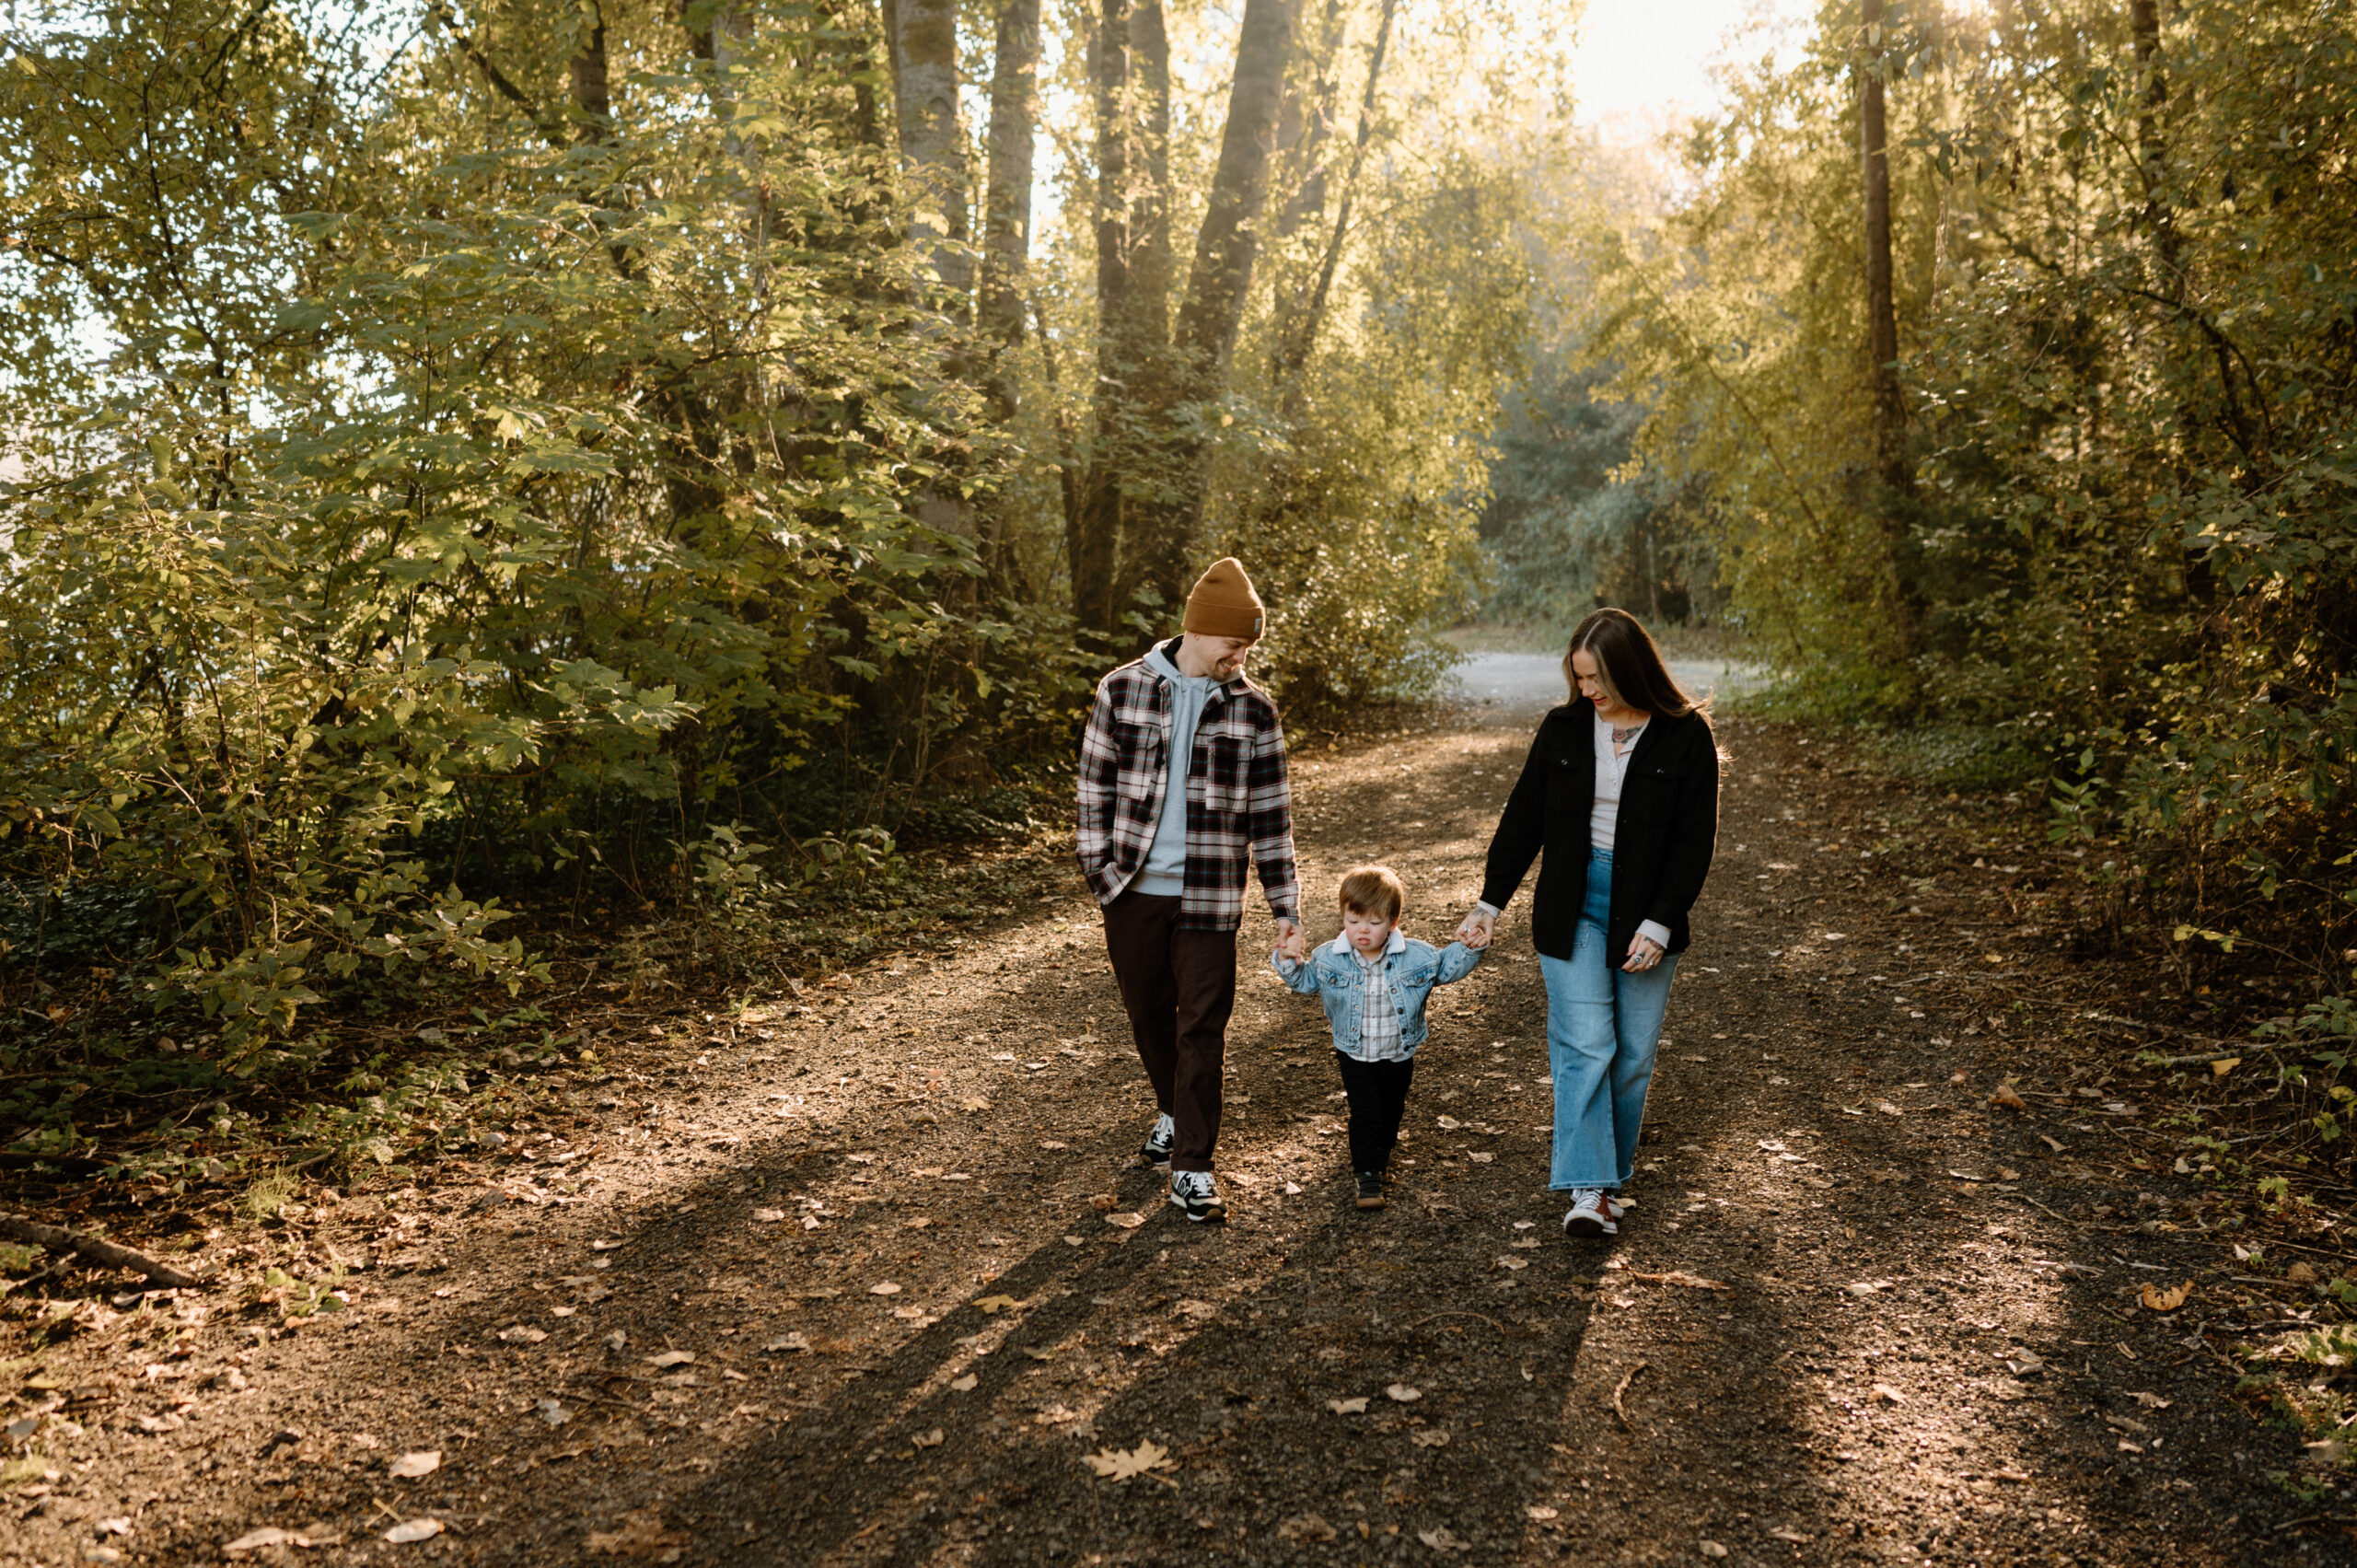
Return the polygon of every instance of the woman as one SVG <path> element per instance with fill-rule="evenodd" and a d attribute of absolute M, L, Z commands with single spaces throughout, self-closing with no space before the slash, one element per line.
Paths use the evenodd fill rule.
<path fill-rule="evenodd" d="M 1573 1195 L 1563 1230 L 1575 1237 L 1614 1235 L 1622 1210 L 1614 1194 L 1631 1179 L 1645 1099 L 1678 956 L 1689 946 L 1688 912 L 1706 880 L 1717 828 L 1718 752 L 1705 713 L 1671 678 L 1649 633 L 1628 612 L 1607 608 L 1586 617 L 1573 633 L 1563 668 L 1574 699 L 1544 718 L 1489 848 L 1482 898 L 1457 933 L 1469 947 L 1484 947 L 1534 857 L 1545 853 L 1530 918 L 1548 995 L 1548 1040 L 1556 1104 L 1550 1187 Z"/>

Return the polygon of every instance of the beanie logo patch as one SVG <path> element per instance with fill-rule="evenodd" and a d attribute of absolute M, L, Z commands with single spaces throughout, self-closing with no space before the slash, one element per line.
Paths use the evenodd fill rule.
<path fill-rule="evenodd" d="M 1257 638 L 1264 634 L 1264 616 L 1257 614 L 1253 617 L 1253 625 L 1252 635 Z"/>

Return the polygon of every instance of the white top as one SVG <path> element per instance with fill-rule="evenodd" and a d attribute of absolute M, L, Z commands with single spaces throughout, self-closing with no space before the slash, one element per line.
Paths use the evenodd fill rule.
<path fill-rule="evenodd" d="M 1614 847 L 1618 813 L 1629 761 L 1646 724 L 1616 730 L 1598 712 L 1593 718 L 1595 784 L 1590 823 L 1591 847 L 1609 851 Z"/>

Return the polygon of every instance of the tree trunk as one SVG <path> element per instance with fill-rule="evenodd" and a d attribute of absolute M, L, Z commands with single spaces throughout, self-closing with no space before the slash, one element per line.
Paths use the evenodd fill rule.
<path fill-rule="evenodd" d="M 1126 375 L 1121 351 L 1131 306 L 1127 105 L 1129 32 L 1128 0 L 1102 0 L 1088 49 L 1097 136 L 1096 288 L 1098 322 L 1096 451 L 1089 465 L 1079 505 L 1067 524 L 1067 551 L 1075 621 L 1084 628 L 1109 634 L 1114 626 L 1113 559 L 1122 520 L 1120 466 L 1116 460 Z"/>
<path fill-rule="evenodd" d="M 1863 57 L 1860 69 L 1860 112 L 1868 343 L 1877 478 L 1888 491 L 1904 490 L 1902 439 L 1904 407 L 1897 370 L 1898 349 L 1893 280 L 1890 203 L 1883 73 L 1883 0 L 1861 0 Z"/>
<path fill-rule="evenodd" d="M 1380 79 L 1397 7 L 1397 0 L 1385 0 L 1361 102 L 1356 134 L 1341 204 L 1308 299 L 1289 323 L 1281 323 L 1275 372 L 1287 418 L 1299 418 L 1303 395 L 1302 376 L 1319 332 L 1347 237 L 1356 191 L 1375 127 L 1374 114 Z"/>
<path fill-rule="evenodd" d="M 1246 0 L 1220 156 L 1197 241 L 1186 301 L 1178 316 L 1173 348 L 1176 402 L 1204 402 L 1221 395 L 1248 292 L 1292 41 L 1292 0 Z M 1182 601 L 1201 525 L 1208 477 L 1204 442 L 1165 419 L 1156 434 L 1172 497 L 1155 507 L 1154 528 L 1141 542 L 1151 554 L 1143 577 L 1169 605 Z"/>
<path fill-rule="evenodd" d="M 1280 111 L 1275 150 L 1281 165 L 1278 190 L 1283 193 L 1272 227 L 1277 239 L 1284 240 L 1324 214 L 1329 181 L 1323 148 L 1332 131 L 1336 90 L 1335 57 L 1341 44 L 1341 0 L 1328 0 L 1315 37 L 1301 51 L 1314 72 L 1314 80 L 1287 91 Z"/>
<path fill-rule="evenodd" d="M 957 301 L 951 314 L 962 317 L 973 273 L 964 242 L 969 238 L 968 184 L 964 142 L 958 124 L 958 0 L 894 0 L 898 128 L 902 166 L 910 177 L 918 214 L 910 232 L 913 243 L 932 245 L 935 273 Z"/>
<path fill-rule="evenodd" d="M 989 121 L 979 322 L 986 337 L 1005 351 L 1018 346 L 1025 335 L 1026 311 L 1024 294 L 1030 234 L 1038 97 L 1037 74 L 1040 50 L 1040 0 L 1004 0 L 998 16 Z M 1016 409 L 1012 380 L 995 368 L 988 389 L 1001 419 L 1011 418 Z"/>
<path fill-rule="evenodd" d="M 569 66 L 571 97 L 579 119 L 575 129 L 575 141 L 583 145 L 604 145 L 611 139 L 612 130 L 610 75 L 606 39 L 606 26 L 602 6 L 593 1 L 588 13 L 588 27 Z"/>
<path fill-rule="evenodd" d="M 1037 69 L 1040 49 L 1039 0 L 1003 0 L 997 19 L 987 145 L 981 267 L 977 318 L 990 358 L 982 378 L 982 390 L 995 417 L 1004 424 L 1015 417 L 1019 403 L 1012 360 L 1025 335 L 1027 313 L 1024 292 L 1031 223 L 1031 193 L 1036 140 Z M 985 582 L 1003 591 L 1008 587 L 1005 547 L 1006 500 L 991 505 L 981 546 Z"/>

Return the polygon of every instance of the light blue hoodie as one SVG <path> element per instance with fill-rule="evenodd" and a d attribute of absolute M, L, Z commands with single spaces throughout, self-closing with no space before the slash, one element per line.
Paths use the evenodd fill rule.
<path fill-rule="evenodd" d="M 1187 780 L 1190 772 L 1194 735 L 1212 693 L 1224 683 L 1214 677 L 1189 678 L 1182 674 L 1159 645 L 1146 654 L 1144 664 L 1171 688 L 1171 732 L 1166 758 L 1165 791 L 1156 830 L 1141 870 L 1130 887 L 1147 895 L 1177 897 L 1184 894 L 1187 845 Z"/>

